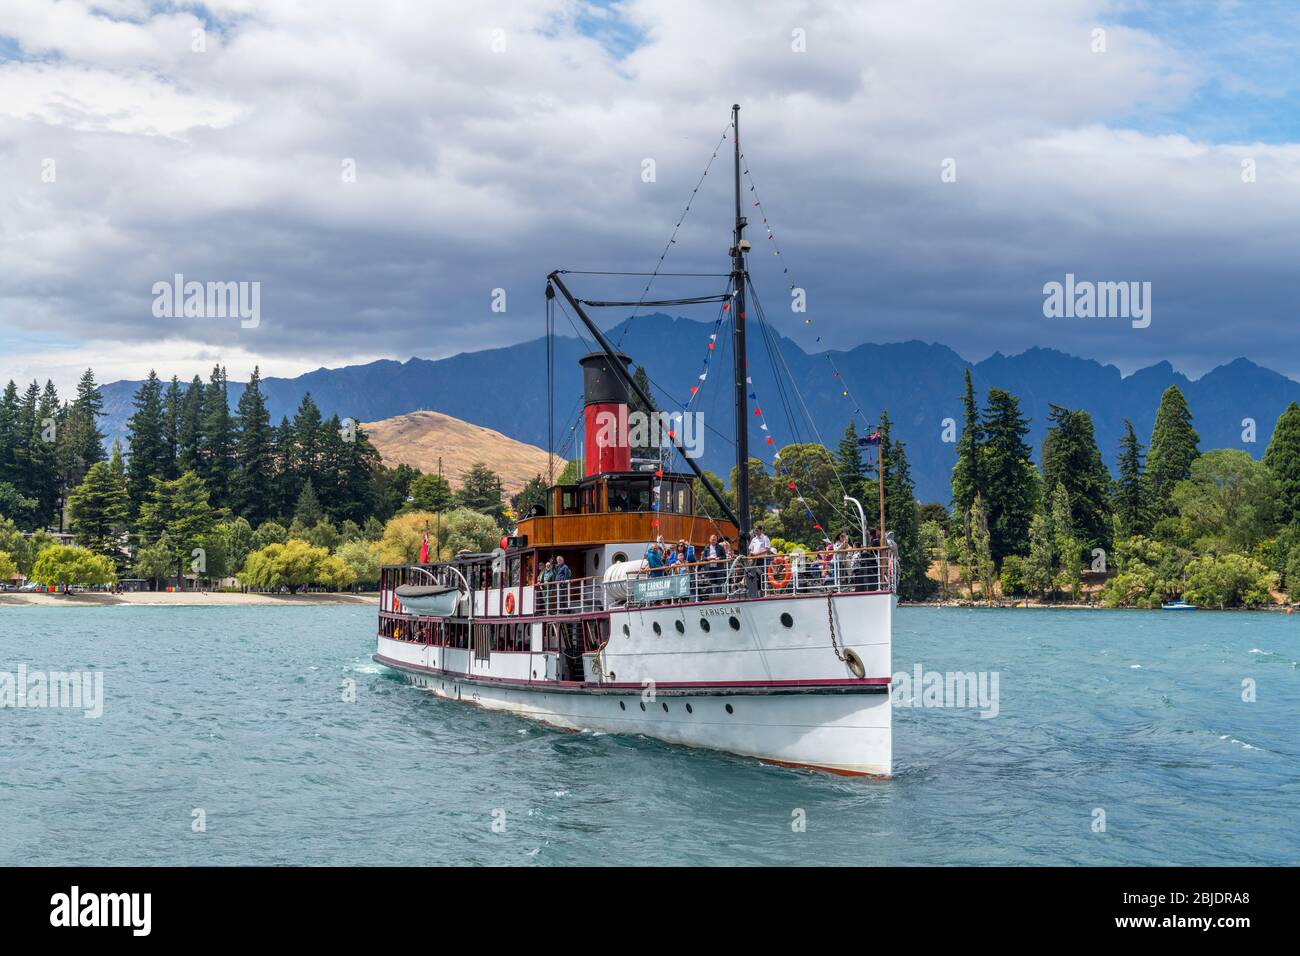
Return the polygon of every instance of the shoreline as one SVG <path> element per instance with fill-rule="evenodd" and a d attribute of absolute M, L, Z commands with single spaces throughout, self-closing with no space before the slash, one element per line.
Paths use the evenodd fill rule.
<path fill-rule="evenodd" d="M 348 593 L 344 592 L 292 594 L 187 591 L 183 592 L 146 592 L 61 594 L 0 592 L 0 608 L 11 607 L 105 607 L 122 605 L 168 607 L 226 606 L 239 607 L 268 606 L 307 606 L 376 605 L 378 592 Z"/>
<path fill-rule="evenodd" d="M 951 608 L 1005 610 L 1014 609 L 1043 609 L 1117 611 L 1161 611 L 1165 608 L 1148 608 L 1133 606 L 1107 607 L 1099 603 L 1077 602 L 1045 602 L 1029 601 L 988 603 L 967 601 L 918 601 L 912 602 L 899 600 L 898 606 L 916 608 Z M 1196 607 L 1195 611 L 1277 613 L 1286 614 L 1292 611 L 1292 605 L 1278 604 L 1278 605 L 1243 607 Z"/>

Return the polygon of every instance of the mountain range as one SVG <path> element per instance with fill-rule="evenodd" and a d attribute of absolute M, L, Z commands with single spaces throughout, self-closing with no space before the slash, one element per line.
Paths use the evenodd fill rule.
<path fill-rule="evenodd" d="M 905 442 L 919 500 L 947 502 L 955 448 L 944 420 L 962 421 L 963 373 L 969 368 L 981 403 L 989 387 L 1000 387 L 1018 396 L 1032 428 L 1029 438 L 1037 454 L 1046 430 L 1050 403 L 1090 412 L 1095 424 L 1098 444 L 1113 471 L 1125 417 L 1131 420 L 1143 444 L 1149 440 L 1160 396 L 1169 385 L 1178 385 L 1188 400 L 1203 449 L 1234 446 L 1261 456 L 1278 416 L 1290 401 L 1300 401 L 1300 383 L 1239 357 L 1193 381 L 1164 361 L 1125 376 L 1114 366 L 1040 347 L 1015 355 L 996 354 L 972 364 L 946 346 L 918 341 L 860 345 L 845 351 L 809 353 L 775 332 L 766 337 L 751 321 L 748 353 L 754 402 L 764 413 L 751 419 L 751 453 L 770 462 L 773 451 L 792 441 L 821 440 L 833 449 L 851 418 L 860 430 L 887 408 L 897 438 Z M 548 434 L 546 339 L 540 339 L 437 359 L 386 360 L 262 381 L 274 423 L 292 414 L 308 391 L 324 414 L 372 422 L 419 410 L 435 411 L 495 430 L 518 441 L 546 448 Z M 681 399 L 693 385 L 701 386 L 693 407 L 705 416 L 704 466 L 726 477 L 734 460 L 730 354 L 724 334 L 710 352 L 713 324 L 655 313 L 619 323 L 606 334 L 644 367 L 652 382 Z M 555 336 L 555 451 L 576 458 L 574 425 L 581 407 L 581 372 L 577 360 L 591 348 L 574 336 Z M 107 438 L 124 436 L 138 382 L 120 381 L 103 386 Z M 231 382 L 229 399 L 233 409 L 244 386 Z M 1255 442 L 1248 441 L 1246 418 L 1255 422 Z M 663 408 L 671 404 L 662 392 L 655 393 Z M 779 380 L 772 365 L 784 366 Z"/>

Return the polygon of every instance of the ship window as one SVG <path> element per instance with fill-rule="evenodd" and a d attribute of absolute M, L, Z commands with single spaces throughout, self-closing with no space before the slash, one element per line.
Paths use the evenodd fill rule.
<path fill-rule="evenodd" d="M 688 713 L 689 714 L 693 713 L 693 708 L 691 704 L 687 702 L 686 707 L 686 709 Z"/>
<path fill-rule="evenodd" d="M 734 712 L 733 706 L 729 703 L 725 705 L 725 709 L 728 714 L 733 714 Z"/>
<path fill-rule="evenodd" d="M 662 631 L 661 627 L 659 622 L 653 622 L 653 629 L 656 635 L 661 635 Z"/>
<path fill-rule="evenodd" d="M 683 621 L 679 619 L 675 623 L 675 627 L 679 634 L 684 634 L 685 628 Z"/>
<path fill-rule="evenodd" d="M 780 616 L 781 623 L 787 628 L 792 627 L 793 623 L 792 617 L 787 611 Z"/>
<path fill-rule="evenodd" d="M 661 702 L 661 705 L 665 713 L 667 713 L 669 708 L 666 702 Z"/>
<path fill-rule="evenodd" d="M 622 627 L 622 631 L 625 636 L 630 636 L 630 632 L 629 625 L 625 624 Z"/>
<path fill-rule="evenodd" d="M 701 617 L 699 623 L 701 628 L 704 632 L 708 632 L 711 626 L 709 621 L 707 618 Z"/>
<path fill-rule="evenodd" d="M 508 582 L 510 587 L 516 587 L 520 585 L 521 581 L 521 560 L 519 556 L 509 557 L 507 564 L 508 572 Z"/>
<path fill-rule="evenodd" d="M 739 631 L 740 629 L 740 623 L 737 617 L 733 616 L 729 616 L 729 624 L 732 630 Z"/>
<path fill-rule="evenodd" d="M 621 710 L 626 710 L 626 706 L 624 701 L 620 701 L 619 704 Z"/>
<path fill-rule="evenodd" d="M 619 563 L 626 562 L 628 559 L 626 554 L 622 552 L 616 552 L 612 557 L 612 563 Z"/>

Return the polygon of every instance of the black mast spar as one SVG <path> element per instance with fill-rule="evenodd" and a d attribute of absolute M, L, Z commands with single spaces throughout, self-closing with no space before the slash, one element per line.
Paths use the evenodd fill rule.
<path fill-rule="evenodd" d="M 741 198 L 741 158 L 738 127 L 739 103 L 732 106 L 734 158 L 735 218 L 733 245 L 730 251 L 732 259 L 734 350 L 736 445 L 737 465 L 736 492 L 740 553 L 747 553 L 750 531 L 749 459 L 748 440 L 748 373 L 745 342 L 745 288 L 746 278 L 745 255 L 750 243 L 743 240 L 743 231 L 748 221 L 742 213 Z"/>

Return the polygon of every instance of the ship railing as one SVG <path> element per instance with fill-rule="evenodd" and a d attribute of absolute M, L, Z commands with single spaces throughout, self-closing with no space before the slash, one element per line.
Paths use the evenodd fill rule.
<path fill-rule="evenodd" d="M 615 590 L 610 588 L 607 595 L 615 605 L 640 606 L 797 595 L 843 593 L 893 593 L 897 585 L 897 554 L 890 547 L 836 549 L 745 557 L 734 557 L 729 561 L 702 561 L 634 572 Z"/>

